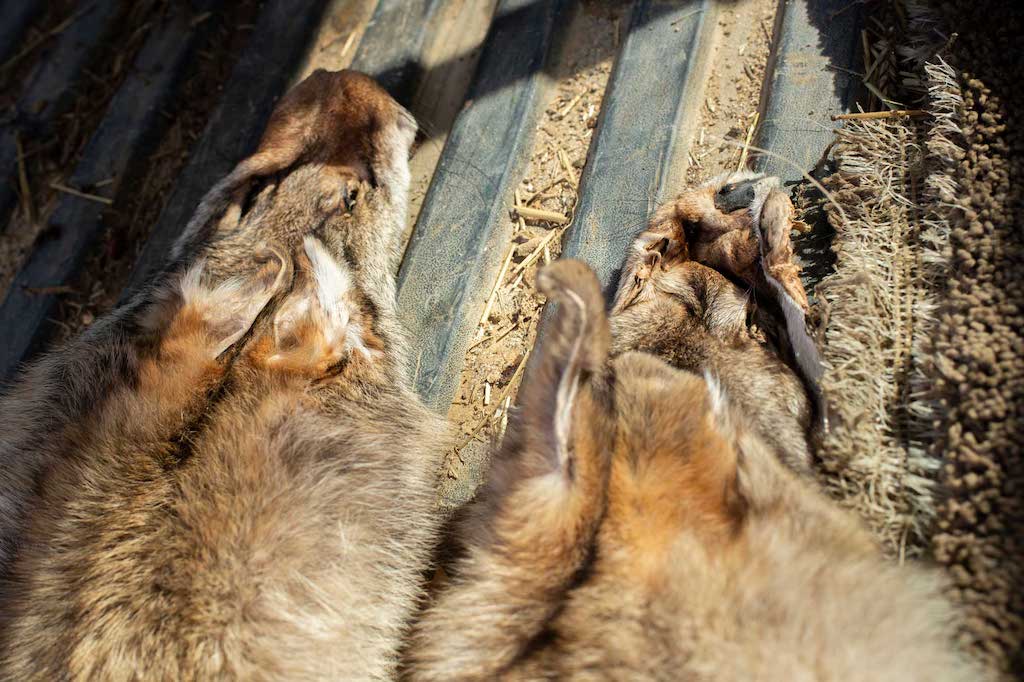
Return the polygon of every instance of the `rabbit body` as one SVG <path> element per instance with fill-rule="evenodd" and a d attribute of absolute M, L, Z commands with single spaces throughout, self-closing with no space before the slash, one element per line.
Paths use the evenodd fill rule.
<path fill-rule="evenodd" d="M 0 595 L 0 675 L 5 679 L 387 679 L 393 675 L 400 641 L 417 601 L 437 530 L 436 471 L 448 439 L 445 422 L 422 405 L 411 388 L 405 339 L 395 317 L 394 269 L 407 201 L 409 151 L 416 129 L 411 117 L 368 78 L 359 74 L 317 72 L 281 100 L 258 150 L 208 195 L 173 252 L 167 271 L 113 316 L 120 333 L 104 342 L 131 348 L 121 379 L 60 423 L 49 450 L 21 469 L 34 481 Z M 26 411 L 19 398 L 37 378 L 31 368 L 4 407 Z M 75 362 L 73 345 L 42 360 L 54 364 Z"/>
<path fill-rule="evenodd" d="M 417 623 L 408 649 L 406 671 L 409 680 L 560 679 L 585 680 L 976 680 L 981 674 L 954 646 L 955 617 L 937 573 L 914 565 L 898 566 L 883 557 L 859 519 L 823 496 L 807 474 L 802 422 L 806 401 L 791 373 L 746 333 L 746 298 L 741 288 L 717 271 L 687 257 L 695 229 L 724 217 L 710 204 L 704 216 L 681 220 L 674 205 L 659 214 L 631 249 L 609 321 L 597 281 L 587 267 L 575 261 L 557 261 L 538 274 L 538 287 L 559 306 L 520 393 L 520 412 L 513 418 L 481 492 L 455 528 L 459 551 L 447 580 Z M 719 251 L 737 279 L 758 248 Z M 745 234 L 735 234 L 733 244 L 748 244 Z"/>

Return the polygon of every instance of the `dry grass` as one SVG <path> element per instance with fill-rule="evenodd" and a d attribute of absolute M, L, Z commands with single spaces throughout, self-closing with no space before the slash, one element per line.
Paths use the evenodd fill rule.
<path fill-rule="evenodd" d="M 901 119 L 863 119 L 850 121 L 838 131 L 834 155 L 839 168 L 831 183 L 833 197 L 842 205 L 846 220 L 830 209 L 835 235 L 836 269 L 817 287 L 818 303 L 823 309 L 825 388 L 833 403 L 833 429 L 822 445 L 825 484 L 844 503 L 859 510 L 888 548 L 900 557 L 921 554 L 934 513 L 934 480 L 939 466 L 911 422 L 919 418 L 910 386 L 915 370 L 914 347 L 931 332 L 936 293 L 922 265 L 922 234 L 925 228 L 915 208 L 926 170 L 915 123 Z"/>

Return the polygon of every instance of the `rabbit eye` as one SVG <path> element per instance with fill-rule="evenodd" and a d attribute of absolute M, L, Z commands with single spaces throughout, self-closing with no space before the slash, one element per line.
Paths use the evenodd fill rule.
<path fill-rule="evenodd" d="M 737 184 L 731 183 L 723 186 L 717 193 L 721 195 L 726 195 L 731 193 L 737 189 Z"/>

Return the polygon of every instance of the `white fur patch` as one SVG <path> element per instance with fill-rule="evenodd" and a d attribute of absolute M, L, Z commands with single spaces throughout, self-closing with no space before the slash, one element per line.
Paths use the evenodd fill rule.
<path fill-rule="evenodd" d="M 723 387 L 716 376 L 712 374 L 710 370 L 705 369 L 704 374 L 704 378 L 707 388 L 711 404 L 712 414 L 716 420 L 722 420 L 726 415 L 728 407 L 727 397 Z"/>
<path fill-rule="evenodd" d="M 321 309 L 326 317 L 326 325 L 323 331 L 329 342 L 333 343 L 340 340 L 348 328 L 351 315 L 346 299 L 351 292 L 352 284 L 350 273 L 335 260 L 319 240 L 307 236 L 304 240 L 304 249 L 311 263 L 313 276 L 316 283 L 316 294 Z"/>
<path fill-rule="evenodd" d="M 323 332 L 328 342 L 332 344 L 344 341 L 343 347 L 347 350 L 359 352 L 368 357 L 372 354 L 363 341 L 364 331 L 360 323 L 352 319 L 352 304 L 353 283 L 349 269 L 333 257 L 319 240 L 313 237 L 305 237 L 304 242 L 304 249 L 311 263 L 316 286 L 317 300 L 325 318 Z"/>
<path fill-rule="evenodd" d="M 205 262 L 200 259 L 181 276 L 179 287 L 183 301 L 187 305 L 195 305 L 210 311 L 213 316 L 226 318 L 230 316 L 239 314 L 255 306 L 261 308 L 266 302 L 262 300 L 255 300 L 249 295 L 244 293 L 244 280 L 239 277 L 229 278 L 212 287 L 203 285 L 202 278 Z"/>
<path fill-rule="evenodd" d="M 580 383 L 581 362 L 580 358 L 587 320 L 587 310 L 583 299 L 571 290 L 565 290 L 567 298 L 562 305 L 574 304 L 579 310 L 580 324 L 577 330 L 557 389 L 555 421 L 554 425 L 560 470 L 564 470 L 569 458 L 572 417 L 573 410 Z"/>

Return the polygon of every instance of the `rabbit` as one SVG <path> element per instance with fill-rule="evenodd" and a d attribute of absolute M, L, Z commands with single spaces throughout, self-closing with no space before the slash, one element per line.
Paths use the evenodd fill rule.
<path fill-rule="evenodd" d="M 788 196 L 779 189 L 777 178 L 745 172 L 720 176 L 682 195 L 659 209 L 629 249 L 611 309 L 615 355 L 634 349 L 655 354 L 676 367 L 700 373 L 710 370 L 777 456 L 797 471 L 808 472 L 811 463 L 812 407 L 802 379 L 765 343 L 750 332 L 747 322 L 755 312 L 753 291 L 757 283 L 761 251 L 757 234 L 765 235 L 765 264 L 773 277 L 802 311 L 809 305 L 793 257 L 790 235 L 796 216 Z M 749 190 L 748 201 L 724 211 L 715 203 L 736 186 Z M 761 328 L 770 330 L 774 321 L 760 316 Z"/>
<path fill-rule="evenodd" d="M 394 267 L 407 204 L 408 159 L 416 128 L 413 118 L 368 77 L 354 72 L 318 72 L 289 92 L 276 108 L 258 150 L 207 195 L 173 252 L 166 270 L 129 305 L 138 334 L 133 374 L 57 434 L 64 446 L 44 466 L 26 503 L 26 524 L 0 591 L 0 677 L 7 679 L 220 679 L 388 679 L 394 676 L 400 642 L 420 596 L 441 520 L 436 501 L 437 473 L 449 436 L 446 421 L 423 406 L 411 388 L 405 335 L 396 321 Z M 194 301 L 217 301 L 196 315 Z"/>
<path fill-rule="evenodd" d="M 377 323 L 395 338 L 401 338 L 394 310 L 394 271 L 398 256 L 398 239 L 390 228 L 404 219 L 409 185 L 408 148 L 416 133 L 415 119 L 366 76 L 352 71 L 330 72 L 319 69 L 289 91 L 274 110 L 257 149 L 205 195 L 173 247 L 163 268 L 122 304 L 101 317 L 78 337 L 38 357 L 0 392 L 0 542 L 0 576 L 5 573 L 21 536 L 26 503 L 41 473 L 69 448 L 56 434 L 83 418 L 110 393 L 137 377 L 140 345 L 145 339 L 139 328 L 140 313 L 197 259 L 206 259 L 206 277 L 224 279 L 259 269 L 254 245 L 276 243 L 286 252 L 294 250 L 311 229 L 320 229 L 333 250 L 348 249 L 366 294 L 380 312 Z M 388 355 L 399 372 L 407 360 L 402 352 Z M 351 223 L 372 225 L 367 229 L 335 229 Z M 370 192 L 375 184 L 387 192 Z M 366 201 L 357 201 L 362 191 Z"/>
<path fill-rule="evenodd" d="M 935 571 L 887 561 L 858 518 L 825 497 L 799 466 L 805 446 L 796 455 L 783 451 L 799 431 L 780 435 L 769 430 L 763 411 L 779 419 L 795 419 L 791 406 L 774 406 L 796 394 L 796 384 L 774 385 L 767 381 L 781 371 L 742 331 L 745 297 L 715 270 L 686 259 L 680 229 L 701 230 L 705 216 L 698 213 L 694 225 L 679 225 L 678 203 L 661 212 L 633 246 L 609 317 L 594 273 L 580 261 L 558 260 L 538 273 L 537 288 L 557 304 L 534 367 L 523 382 L 519 403 L 478 496 L 455 523 L 454 540 L 459 549 L 446 578 L 417 620 L 404 653 L 403 675 L 412 681 L 518 679 L 715 680 L 979 680 L 983 675 L 954 645 L 955 613 L 943 597 L 943 582 Z M 704 202 L 711 221 L 722 219 L 714 205 Z"/>

